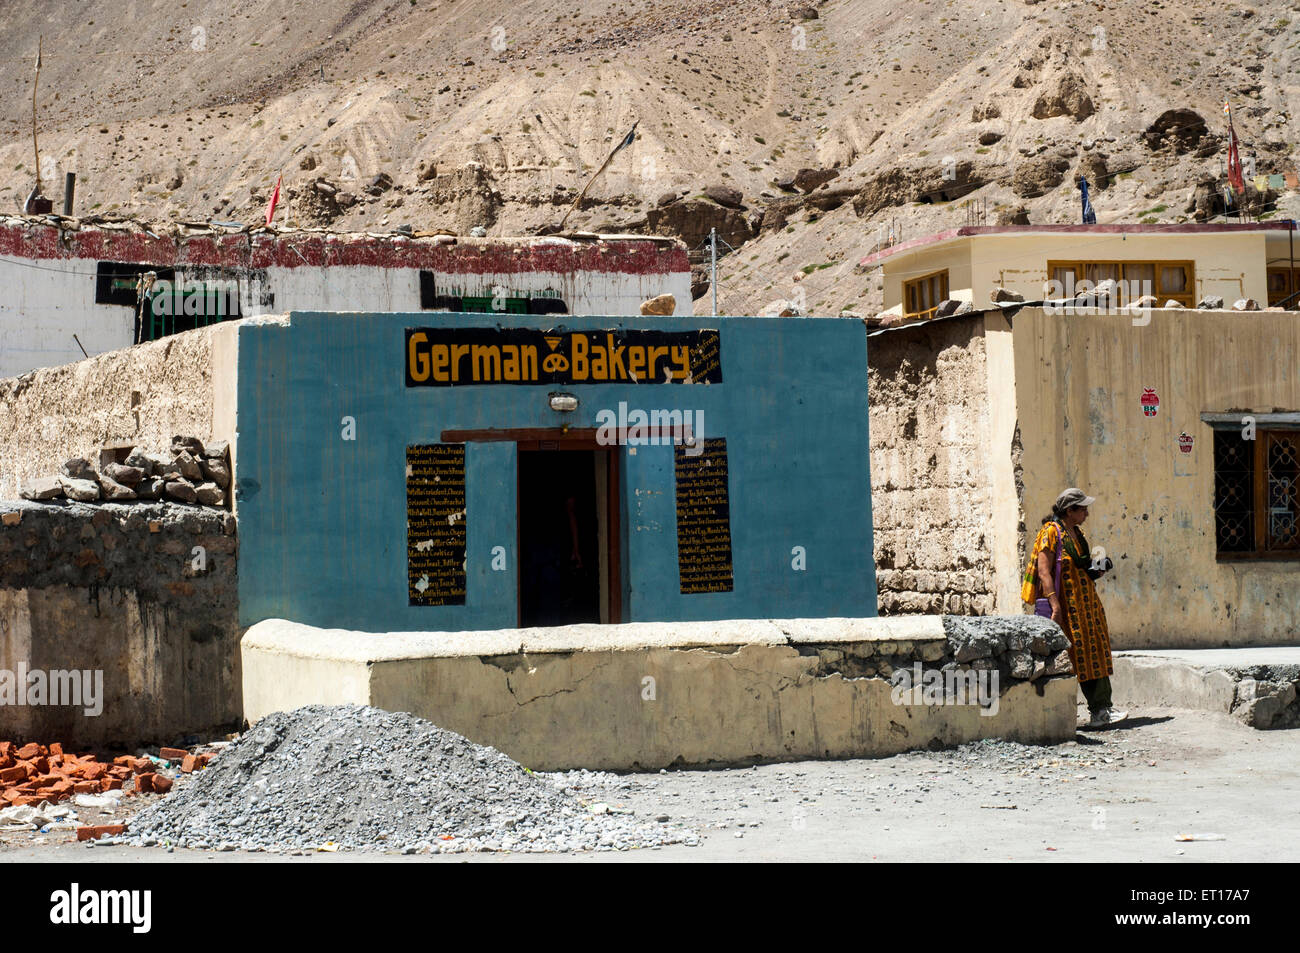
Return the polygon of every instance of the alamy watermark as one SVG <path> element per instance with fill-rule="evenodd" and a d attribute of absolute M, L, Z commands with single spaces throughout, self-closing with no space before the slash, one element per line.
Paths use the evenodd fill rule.
<path fill-rule="evenodd" d="M 979 705 L 981 716 L 992 716 L 998 713 L 1000 701 L 999 674 L 997 669 L 959 670 L 955 668 L 937 669 L 925 669 L 919 661 L 910 667 L 896 669 L 891 676 L 891 699 L 895 705 Z"/>
<path fill-rule="evenodd" d="M 688 456 L 697 456 L 703 451 L 704 413 L 703 409 L 652 409 L 648 411 L 638 408 L 629 409 L 626 401 L 620 401 L 617 409 L 603 408 L 596 413 L 597 443 L 603 446 L 638 446 L 683 445 Z"/>
<path fill-rule="evenodd" d="M 28 669 L 25 662 L 20 662 L 17 671 L 0 669 L 0 706 L 26 706 L 82 707 L 84 715 L 95 718 L 103 712 L 103 670 Z"/>
<path fill-rule="evenodd" d="M 155 279 L 147 284 L 146 292 L 151 300 L 151 307 L 154 315 L 177 316 L 241 316 L 239 281 L 231 279 L 200 280 L 196 279 L 174 282 L 167 279 Z"/>
<path fill-rule="evenodd" d="M 1134 326 L 1144 326 L 1151 321 L 1151 303 L 1155 298 L 1153 281 L 1146 279 L 1107 279 L 1095 282 L 1087 279 L 1076 282 L 1072 272 L 1067 272 L 1064 280 L 1052 279 L 1044 283 L 1045 312 L 1088 315 L 1122 313 L 1133 315 Z"/>

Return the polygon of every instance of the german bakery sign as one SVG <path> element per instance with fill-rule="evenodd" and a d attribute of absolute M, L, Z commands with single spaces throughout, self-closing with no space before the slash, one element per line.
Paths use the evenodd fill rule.
<path fill-rule="evenodd" d="M 406 387 L 435 387 L 483 384 L 555 384 L 612 383 L 635 384 L 676 383 L 722 383 L 719 331 L 715 330 L 669 331 L 625 329 L 589 331 L 441 327 L 405 329 Z"/>

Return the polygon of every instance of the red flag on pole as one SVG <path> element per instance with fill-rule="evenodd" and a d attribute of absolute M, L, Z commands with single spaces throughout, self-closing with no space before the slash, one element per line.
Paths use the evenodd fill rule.
<path fill-rule="evenodd" d="M 1245 193 L 1245 185 L 1242 172 L 1241 160 L 1239 155 L 1238 144 L 1231 118 L 1230 106 L 1225 104 L 1225 113 L 1228 117 L 1229 125 L 1228 170 L 1228 176 L 1229 184 L 1236 196 L 1241 198 Z"/>
<path fill-rule="evenodd" d="M 282 178 L 282 174 L 278 177 L 277 182 L 269 203 L 266 215 L 266 224 L 268 227 L 271 225 L 279 199 Z"/>

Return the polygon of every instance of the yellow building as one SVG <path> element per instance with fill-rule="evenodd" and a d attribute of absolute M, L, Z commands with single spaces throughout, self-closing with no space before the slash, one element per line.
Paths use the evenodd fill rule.
<path fill-rule="evenodd" d="M 1189 647 L 1300 644 L 1300 316 L 1290 312 L 1245 313 L 1181 309 L 1085 314 L 1052 313 L 1040 307 L 992 309 L 882 329 L 868 336 L 870 447 L 875 556 L 881 613 L 1020 613 L 1020 579 L 1039 523 L 1063 488 L 1077 486 L 1098 498 L 1083 529 L 1091 546 L 1113 560 L 1116 568 L 1097 584 L 1116 648 Z M 1243 273 L 1244 294 L 1254 293 Z"/>
<path fill-rule="evenodd" d="M 1027 301 L 1069 297 L 1104 279 L 1118 280 L 1130 301 L 1150 293 L 1161 307 L 1172 301 L 1189 308 L 1206 296 L 1222 296 L 1227 307 L 1240 298 L 1252 298 L 1262 306 L 1277 304 L 1300 291 L 1300 249 L 1294 246 L 1294 222 L 1153 225 L 1132 224 L 1080 225 L 972 226 L 957 228 L 912 240 L 882 250 L 862 260 L 861 267 L 882 269 L 885 312 L 912 318 L 933 317 L 942 300 L 970 301 L 977 309 L 989 301 L 991 292 L 1000 288 L 1020 294 Z M 1285 306 L 1296 308 L 1299 295 Z"/>

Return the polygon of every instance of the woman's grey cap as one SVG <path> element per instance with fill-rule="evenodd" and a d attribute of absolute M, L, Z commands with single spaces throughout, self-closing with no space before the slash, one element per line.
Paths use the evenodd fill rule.
<path fill-rule="evenodd" d="M 1090 506 L 1095 502 L 1095 498 L 1088 496 L 1079 488 L 1068 488 L 1058 496 L 1054 508 L 1058 511 L 1063 512 L 1073 507 L 1080 506 Z"/>

